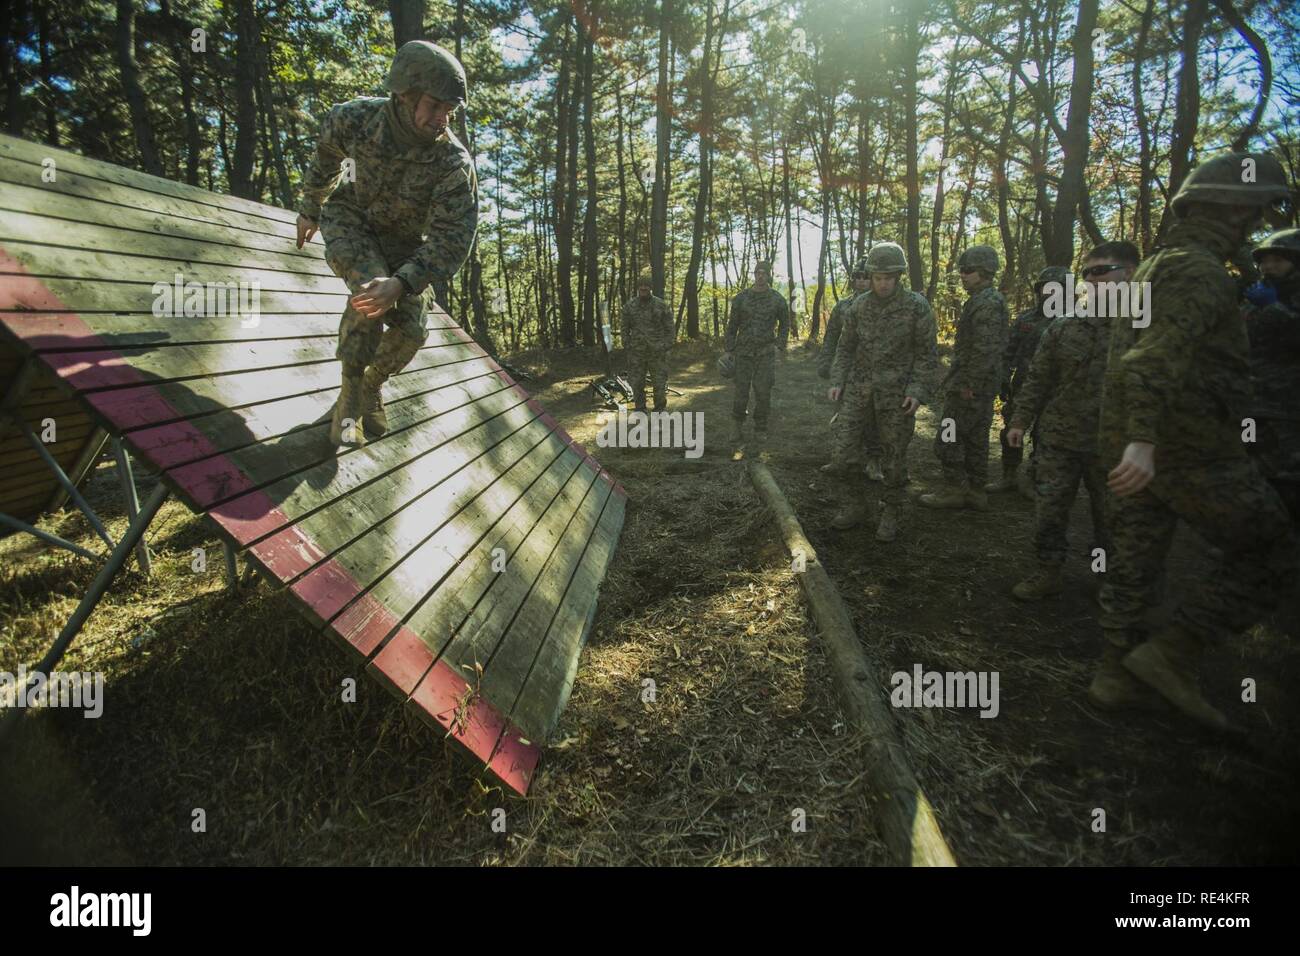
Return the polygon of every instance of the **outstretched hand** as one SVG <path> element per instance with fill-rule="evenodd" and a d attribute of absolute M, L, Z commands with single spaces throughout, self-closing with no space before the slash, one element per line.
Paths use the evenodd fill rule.
<path fill-rule="evenodd" d="M 920 402 L 915 398 L 907 395 L 903 400 L 901 407 L 906 416 L 910 416 L 915 415 L 920 406 Z"/>

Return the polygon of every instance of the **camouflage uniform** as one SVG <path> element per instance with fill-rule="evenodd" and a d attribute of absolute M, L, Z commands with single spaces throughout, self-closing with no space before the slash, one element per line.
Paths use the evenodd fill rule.
<path fill-rule="evenodd" d="M 354 294 L 376 276 L 397 277 L 409 291 L 379 320 L 368 319 L 349 304 L 341 319 L 336 357 L 343 363 L 345 389 L 370 366 L 376 369 L 366 387 L 382 409 L 378 391 L 384 380 L 405 366 L 427 338 L 426 311 L 430 283 L 449 280 L 465 261 L 475 236 L 478 215 L 476 173 L 470 155 L 448 129 L 435 139 L 414 128 L 413 108 L 398 98 L 399 91 L 433 88 L 426 69 L 431 57 L 436 66 L 452 56 L 426 41 L 411 41 L 397 53 L 388 86 L 396 92 L 388 98 L 362 97 L 332 108 L 323 121 L 312 162 L 304 180 L 300 214 L 319 223 L 328 264 Z M 352 175 L 345 175 L 344 160 L 353 162 Z"/>
<path fill-rule="evenodd" d="M 1291 259 L 1295 265 L 1293 271 L 1280 281 L 1266 283 L 1277 297 L 1275 302 L 1248 310 L 1245 316 L 1250 346 L 1250 367 L 1254 398 L 1250 411 L 1257 425 L 1256 441 L 1246 447 L 1265 475 L 1282 497 L 1293 519 L 1300 519 L 1300 230 L 1291 229 L 1275 234 L 1255 250 L 1256 259 L 1270 250 Z M 1290 248 L 1283 247 L 1278 238 L 1290 241 Z"/>
<path fill-rule="evenodd" d="M 402 148 L 395 137 L 390 116 L 392 99 L 364 97 L 333 107 L 322 125 L 313 161 L 305 180 L 301 214 L 319 221 L 328 264 L 354 294 L 375 276 L 404 277 L 415 294 L 403 296 L 382 321 L 419 345 L 426 341 L 426 290 L 435 279 L 450 279 L 466 259 L 477 228 L 476 176 L 470 155 L 449 130 L 433 143 Z M 337 357 L 345 363 L 363 366 L 372 361 L 381 338 L 381 323 L 367 319 L 348 305 L 342 318 Z M 340 166 L 345 157 L 355 161 L 355 182 L 341 182 Z"/>
<path fill-rule="evenodd" d="M 924 404 L 929 400 L 938 372 L 935 316 L 923 295 L 903 289 L 901 280 L 888 299 L 867 291 L 856 297 L 840 338 L 831 374 L 832 385 L 843 389 L 840 417 L 844 427 L 835 433 L 831 459 L 844 476 L 864 428 L 875 431 L 880 441 L 884 504 L 894 506 L 903 503 L 906 478 L 906 452 L 915 429 L 915 415 L 906 415 L 901 406 L 905 396 Z M 865 491 L 860 485 L 854 492 L 861 495 Z"/>
<path fill-rule="evenodd" d="M 1008 317 L 1004 297 L 991 285 L 974 292 L 964 304 L 957 326 L 952 364 L 942 384 L 944 404 L 934 446 L 945 479 L 954 488 L 977 496 L 984 494 L 989 454 L 989 434 L 993 417 L 993 402 L 1003 378 L 1003 363 L 1008 331 Z M 941 421 L 948 419 L 954 423 L 955 441 L 944 441 L 946 429 Z M 971 389 L 974 398 L 966 399 L 961 396 L 961 389 Z"/>
<path fill-rule="evenodd" d="M 754 419 L 757 430 L 765 433 L 769 420 L 771 393 L 774 382 L 774 363 L 777 348 L 785 350 L 789 327 L 789 309 L 785 298 L 771 287 L 763 291 L 750 287 L 737 294 L 732 300 L 724 347 L 735 354 L 735 389 L 733 403 L 733 419 L 738 433 L 746 417 L 751 385 L 755 396 Z"/>
<path fill-rule="evenodd" d="M 622 309 L 623 341 L 627 353 L 631 379 L 635 395 L 635 408 L 646 410 L 646 375 L 648 370 L 653 386 L 655 411 L 665 409 L 667 402 L 667 355 L 676 334 L 671 310 L 663 299 L 652 295 L 643 300 L 638 294 L 629 300 Z"/>
<path fill-rule="evenodd" d="M 829 317 L 823 342 L 817 361 L 819 378 L 826 379 L 830 378 L 836 350 L 845 323 L 854 303 L 863 293 L 854 293 L 837 302 Z M 879 437 L 875 432 L 873 422 L 868 420 L 863 432 L 839 438 L 837 434 L 844 429 L 844 415 L 838 410 L 831 424 L 833 445 L 848 443 L 847 463 L 855 465 L 862 463 L 864 452 L 867 458 L 879 460 L 881 449 Z"/>
<path fill-rule="evenodd" d="M 1242 154 L 1227 154 L 1208 161 L 1190 173 L 1171 203 L 1177 219 L 1156 252 L 1139 267 L 1132 281 L 1150 283 L 1150 323 L 1144 330 L 1123 319 L 1112 319 L 1099 439 L 1106 464 L 1118 463 L 1128 442 L 1146 442 L 1155 445 L 1155 478 L 1140 492 L 1124 497 L 1109 495 L 1108 525 L 1113 545 L 1101 590 L 1101 622 L 1108 649 L 1088 695 L 1097 701 L 1123 699 L 1123 689 L 1115 681 L 1115 660 L 1122 655 L 1122 669 L 1157 690 L 1189 716 L 1215 727 L 1226 726 L 1226 718 L 1199 695 L 1195 666 L 1205 643 L 1252 626 L 1275 606 L 1294 573 L 1294 541 L 1283 502 L 1245 453 L 1241 422 L 1249 402 L 1248 337 L 1237 306 L 1237 286 L 1224 264 L 1240 241 L 1241 226 L 1186 206 L 1189 201 L 1262 208 L 1274 196 L 1285 196 L 1285 173 L 1275 159 L 1258 153 L 1259 185 L 1241 185 Z M 1214 568 L 1178 606 L 1169 625 L 1123 657 L 1124 651 L 1143 635 L 1175 526 L 1180 517 L 1221 553 Z"/>
<path fill-rule="evenodd" d="M 1106 366 L 1107 320 L 1103 317 L 1060 317 L 1047 325 L 1020 388 L 1007 428 L 1035 429 L 1036 551 L 1041 565 L 1057 568 L 1066 560 L 1068 520 L 1081 479 L 1090 498 L 1094 543 L 1108 550 L 1104 517 L 1106 471 L 1097 454 L 1096 440 L 1103 379 Z"/>

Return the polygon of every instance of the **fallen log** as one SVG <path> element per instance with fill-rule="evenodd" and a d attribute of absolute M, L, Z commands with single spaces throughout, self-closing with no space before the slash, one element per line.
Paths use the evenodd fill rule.
<path fill-rule="evenodd" d="M 805 568 L 795 572 L 825 645 L 840 694 L 842 705 L 853 727 L 865 734 L 865 778 L 875 803 L 877 825 L 886 844 L 899 864 L 921 866 L 956 866 L 956 862 L 941 833 L 933 809 L 921 789 L 910 766 L 880 688 L 872 680 L 872 669 L 844 602 L 802 530 L 797 517 L 768 468 L 760 462 L 751 459 L 748 472 L 759 496 L 772 512 L 785 543 L 792 556 L 792 566 Z"/>

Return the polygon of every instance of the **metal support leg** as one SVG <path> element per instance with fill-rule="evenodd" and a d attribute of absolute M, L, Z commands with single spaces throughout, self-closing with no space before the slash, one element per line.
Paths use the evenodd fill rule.
<path fill-rule="evenodd" d="M 55 534 L 45 531 L 25 522 L 4 513 L 0 513 L 0 523 L 31 535 L 95 561 L 101 560 L 102 555 L 98 555 Z"/>
<path fill-rule="evenodd" d="M 223 541 L 223 552 L 225 560 L 225 567 L 227 582 L 227 589 L 232 592 L 238 589 L 239 581 L 237 561 L 237 557 L 234 548 L 229 542 Z"/>
<path fill-rule="evenodd" d="M 32 681 L 37 673 L 47 675 L 58 663 L 111 584 L 117 573 L 126 563 L 132 551 L 142 538 L 147 528 L 168 496 L 166 485 L 159 483 L 130 524 L 122 539 L 114 547 L 106 563 L 97 575 L 44 659 L 30 672 Z M 0 743 L 5 738 L 22 714 L 22 709 L 15 707 L 0 716 Z M 25 686 L 17 691 L 25 695 L 29 688 Z"/>
<path fill-rule="evenodd" d="M 139 511 L 139 500 L 128 453 L 120 439 L 114 437 L 112 441 L 114 455 L 125 502 L 128 518 L 133 522 Z M 147 577 L 152 575 L 151 556 L 146 542 L 142 536 L 136 548 L 136 555 L 141 569 Z"/>
<path fill-rule="evenodd" d="M 99 518 L 64 472 L 62 468 L 35 434 L 25 420 L 17 421 L 23 432 L 45 462 L 99 535 L 111 549 L 114 543 Z"/>

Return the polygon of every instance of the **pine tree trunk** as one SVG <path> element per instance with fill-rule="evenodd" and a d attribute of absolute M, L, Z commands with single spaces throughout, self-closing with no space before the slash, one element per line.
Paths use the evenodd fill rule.
<path fill-rule="evenodd" d="M 139 67 L 135 57 L 135 12 L 133 0 L 116 0 L 116 34 L 117 56 L 123 90 L 130 114 L 141 170 L 157 176 L 163 176 L 163 170 L 159 157 L 147 108 L 146 96 L 140 82 Z"/>

